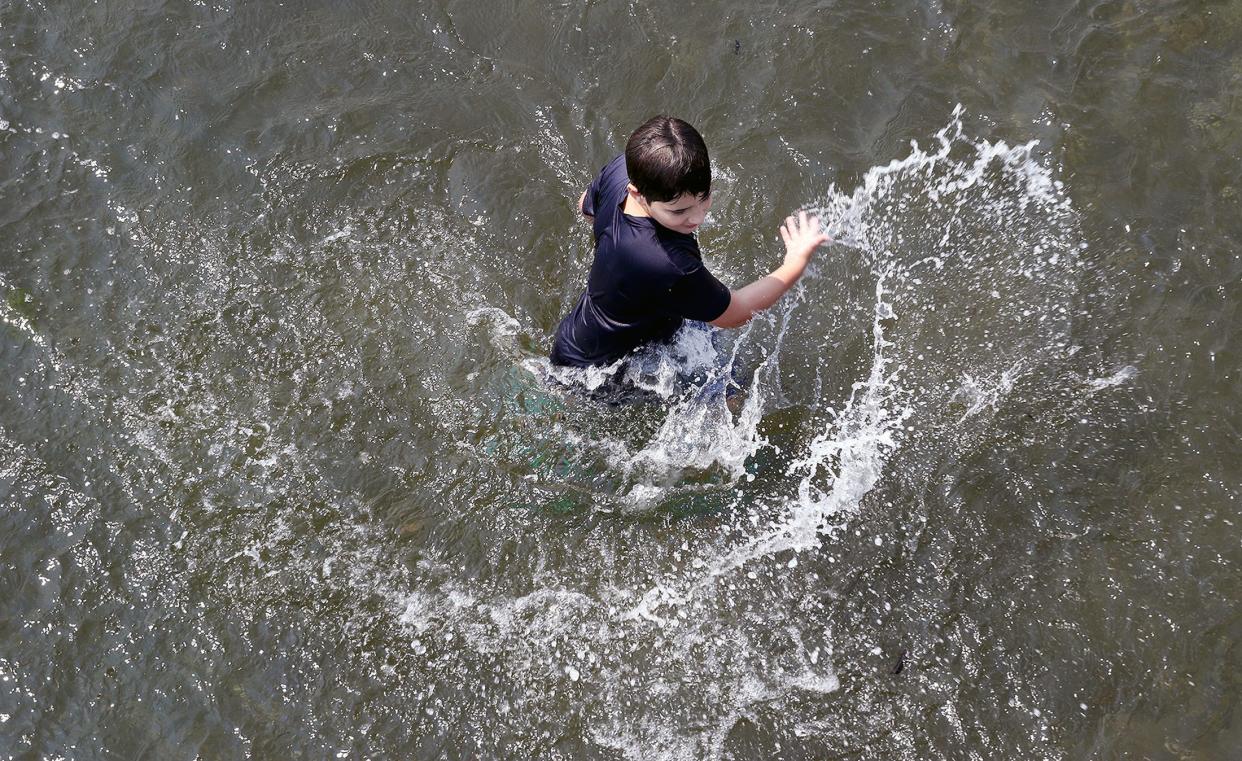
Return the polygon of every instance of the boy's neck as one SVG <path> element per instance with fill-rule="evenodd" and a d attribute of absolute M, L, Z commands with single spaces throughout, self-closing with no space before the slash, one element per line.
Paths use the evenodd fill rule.
<path fill-rule="evenodd" d="M 649 213 L 644 209 L 632 192 L 627 192 L 626 198 L 622 210 L 624 214 L 636 217 L 650 217 Z"/>

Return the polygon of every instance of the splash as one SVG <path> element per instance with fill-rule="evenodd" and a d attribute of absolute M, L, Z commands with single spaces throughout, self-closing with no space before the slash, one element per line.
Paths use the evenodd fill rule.
<path fill-rule="evenodd" d="M 166 294 L 189 318 L 152 335 L 131 360 L 132 386 L 154 391 L 122 406 L 121 433 L 142 461 L 204 464 L 173 473 L 176 528 L 165 551 L 194 587 L 217 590 L 215 603 L 264 631 L 265 610 L 282 605 L 306 616 L 309 645 L 286 656 L 309 681 L 325 657 L 339 657 L 386 688 L 389 716 L 413 736 L 475 742 L 478 756 L 546 756 L 561 741 L 632 758 L 733 758 L 748 726 L 760 724 L 812 744 L 832 734 L 814 708 L 844 686 L 849 700 L 865 700 L 872 684 L 851 682 L 852 653 L 875 651 L 833 619 L 849 592 L 834 560 L 851 547 L 885 540 L 868 520 L 869 501 L 900 475 L 913 479 L 947 450 L 964 450 L 1021 389 L 1068 352 L 1068 307 L 1075 288 L 1078 241 L 1072 208 L 1033 146 L 966 139 L 959 110 L 928 151 L 918 148 L 811 205 L 852 250 L 829 249 L 787 299 L 726 342 L 689 330 L 639 362 L 562 377 L 590 392 L 621 378 L 655 401 L 610 408 L 539 383 L 551 369 L 531 355 L 528 323 L 490 303 L 488 278 L 463 281 L 453 266 L 472 234 L 429 212 L 414 229 L 386 228 L 365 217 L 326 221 L 296 240 L 266 230 L 240 251 L 156 232 L 129 242 L 176 286 Z M 0 304 L 0 324 L 29 338 L 56 371 L 59 356 L 24 311 L 24 298 Z M 238 345 L 266 361 L 238 380 L 192 346 Z M 102 405 L 105 383 L 62 372 L 70 395 Z M 364 733 L 350 717 L 318 716 L 314 733 Z M 1102 390 L 1134 377 L 1124 368 L 1091 383 Z M 299 286 L 333 282 L 329 299 Z M 297 298 L 266 287 L 287 282 Z"/>
<path fill-rule="evenodd" d="M 1081 244 L 1072 207 L 1032 142 L 1016 146 L 965 138 L 959 108 L 930 151 L 913 144 L 909 155 L 869 171 L 855 189 L 831 189 L 814 208 L 852 253 L 827 252 L 800 289 L 728 347 L 728 364 L 699 344 L 683 344 L 657 357 L 651 372 L 631 378 L 657 393 L 665 403 L 652 406 L 650 434 L 632 441 L 612 438 L 604 461 L 632 502 L 649 507 L 687 490 L 677 475 L 716 467 L 733 498 L 731 511 L 702 528 L 693 523 L 666 525 L 650 537 L 639 528 L 596 525 L 586 555 L 542 549 L 535 588 L 514 596 L 499 585 L 462 582 L 448 563 L 427 565 L 419 590 L 393 594 L 403 619 L 424 649 L 428 640 L 461 638 L 470 652 L 496 654 L 512 669 L 505 721 L 532 729 L 536 717 L 569 716 L 591 742 L 632 758 L 723 758 L 741 724 L 761 713 L 767 723 L 804 737 L 825 727 L 798 714 L 802 700 L 839 689 L 842 642 L 834 642 L 832 616 L 837 584 L 832 568 L 838 545 L 856 540 L 879 547 L 885 539 L 858 522 L 869 497 L 900 467 L 905 478 L 916 480 L 926 463 L 969 446 L 1028 378 L 1055 374 L 1058 359 L 1073 352 L 1067 331 Z M 800 410 L 810 429 L 785 452 L 761 433 L 763 418 L 780 405 Z M 783 359 L 809 364 L 817 379 L 812 392 L 791 403 L 779 387 Z M 720 389 L 735 380 L 715 368 L 758 356 L 739 410 L 731 409 Z M 687 388 L 673 382 L 688 366 L 707 370 Z M 576 442 L 589 448 L 605 438 L 585 433 Z M 602 380 L 624 371 L 619 366 L 600 371 Z M 585 417 L 558 422 L 572 431 Z M 493 712 L 482 697 L 476 710 Z"/>
<path fill-rule="evenodd" d="M 719 488 L 728 489 L 747 477 L 746 464 L 767 442 L 759 432 L 764 410 L 774 393 L 780 343 L 789 325 L 791 306 L 764 319 L 776 332 L 776 348 L 765 354 L 743 378 L 739 377 L 742 355 L 756 326 L 748 326 L 734 340 L 726 339 L 724 333 L 699 323 L 688 323 L 666 344 L 648 346 L 609 366 L 582 368 L 554 367 L 542 358 L 525 360 L 523 366 L 569 406 L 578 401 L 577 421 L 586 434 L 572 437 L 575 445 L 586 444 L 587 452 L 578 454 L 579 462 L 597 453 L 610 471 L 619 477 L 613 493 L 602 504 L 621 507 L 625 512 L 646 512 L 677 498 L 689 477 L 707 475 Z M 649 434 L 639 425 L 619 436 L 589 430 L 602 410 L 610 418 L 640 417 L 631 410 L 636 405 L 658 416 Z"/>

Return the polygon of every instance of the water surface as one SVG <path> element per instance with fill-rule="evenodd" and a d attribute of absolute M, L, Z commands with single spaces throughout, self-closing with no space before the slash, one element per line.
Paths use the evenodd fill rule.
<path fill-rule="evenodd" d="M 1242 7 L 1237 2 L 867 3 L 210 3 L 107 1 L 89 4 L 10 3 L 0 8 L 0 746 L 9 759 L 457 758 L 688 759 L 1229 758 L 1242 743 L 1239 497 L 1239 281 L 1242 276 Z M 704 362 L 692 387 L 646 378 L 658 401 L 603 407 L 547 382 L 552 330 L 581 290 L 591 258 L 590 232 L 574 213 L 577 196 L 640 121 L 662 111 L 686 117 L 706 135 L 716 172 L 716 203 L 699 239 L 712 272 L 738 287 L 780 262 L 776 225 L 795 208 L 816 208 L 840 239 L 780 305 L 715 348 L 691 335 L 659 357 L 664 369 Z M 736 401 L 714 391 L 715 350 L 738 367 Z"/>

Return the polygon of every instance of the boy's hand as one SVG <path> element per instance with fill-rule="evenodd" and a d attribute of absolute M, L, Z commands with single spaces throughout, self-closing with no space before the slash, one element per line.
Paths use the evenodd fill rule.
<path fill-rule="evenodd" d="M 799 271 L 806 267 L 814 250 L 819 246 L 829 240 L 829 236 L 823 231 L 817 217 L 810 215 L 804 209 L 794 215 L 788 216 L 780 228 L 780 235 L 786 246 L 785 265 L 798 267 Z"/>
<path fill-rule="evenodd" d="M 771 273 L 740 289 L 731 292 L 730 301 L 724 313 L 710 323 L 714 326 L 724 328 L 734 328 L 746 324 L 756 313 L 773 305 L 802 275 L 815 248 L 830 240 L 829 236 L 822 230 L 819 219 L 803 210 L 788 217 L 780 228 L 780 234 L 786 246 L 786 253 L 783 264 Z"/>

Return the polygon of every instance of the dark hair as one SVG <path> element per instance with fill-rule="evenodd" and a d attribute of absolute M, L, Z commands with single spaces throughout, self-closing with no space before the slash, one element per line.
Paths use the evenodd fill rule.
<path fill-rule="evenodd" d="M 706 145 L 697 130 L 687 122 L 674 117 L 659 115 L 650 119 L 633 132 L 627 143 L 625 151 L 626 168 L 630 181 L 649 202 L 669 202 L 686 192 L 702 198 L 711 190 L 711 168 Z"/>

